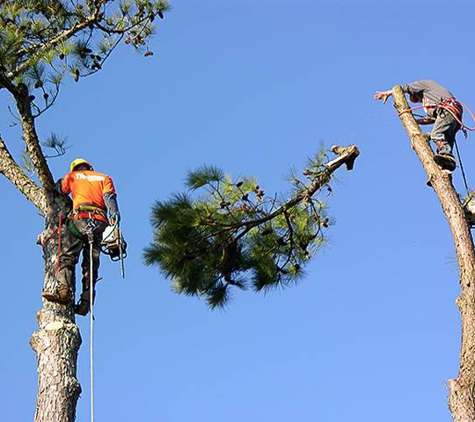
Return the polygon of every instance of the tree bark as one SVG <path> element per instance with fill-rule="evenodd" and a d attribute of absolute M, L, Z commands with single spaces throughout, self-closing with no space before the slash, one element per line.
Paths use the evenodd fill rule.
<path fill-rule="evenodd" d="M 37 314 L 38 330 L 31 336 L 30 343 L 36 353 L 38 376 L 38 390 L 35 417 L 35 422 L 74 422 L 77 402 L 81 388 L 76 376 L 77 357 L 81 341 L 79 330 L 75 322 L 73 295 L 69 304 L 63 305 L 43 300 L 43 307 Z M 42 188 L 29 178 L 12 157 L 0 136 L 0 173 L 10 180 L 23 195 L 38 208 L 45 218 L 45 229 L 39 236 L 37 242 L 43 247 L 44 271 L 44 291 L 55 291 L 58 286 L 58 262 L 61 256 L 60 235 L 65 245 L 68 236 L 73 236 L 67 228 L 68 214 L 71 208 L 71 201 L 68 197 L 55 192 L 53 179 L 40 146 L 28 98 L 26 87 L 16 87 L 10 83 L 7 88 L 15 95 L 22 122 L 23 136 L 29 156 L 38 174 Z M 73 279 L 69 287 L 74 296 L 75 287 Z M 60 215 L 62 224 L 59 231 Z M 0 83 L 4 79 L 0 74 Z"/>
<path fill-rule="evenodd" d="M 30 96 L 27 85 L 20 83 L 16 85 L 12 82 L 0 71 L 0 82 L 11 94 L 14 97 L 21 121 L 23 138 L 28 156 L 32 163 L 37 174 L 42 187 L 46 190 L 51 191 L 54 187 L 54 180 L 41 147 L 35 124 L 35 118 L 32 113 Z"/>
<path fill-rule="evenodd" d="M 38 175 L 38 178 L 43 188 L 47 190 L 52 190 L 54 187 L 54 180 L 51 172 L 49 168 L 45 157 L 41 148 L 39 139 L 35 125 L 35 119 L 32 114 L 31 105 L 28 89 L 25 84 L 19 84 L 16 88 L 11 91 L 15 99 L 20 116 L 22 127 L 23 139 L 26 146 L 26 151 L 30 160 L 31 160 Z"/>
<path fill-rule="evenodd" d="M 429 138 L 421 130 L 409 110 L 409 106 L 401 87 L 397 86 L 393 88 L 394 101 L 400 117 L 411 140 L 411 144 L 428 175 L 428 179 L 438 197 L 451 230 L 456 250 L 459 267 L 461 292 L 456 302 L 461 314 L 462 332 L 459 371 L 457 379 L 448 380 L 449 395 L 448 403 L 454 422 L 475 422 L 475 256 L 474 245 L 466 215 L 457 193 L 452 183 L 451 176 L 448 172 L 441 169 L 433 160 L 434 155 L 429 143 Z"/>
<path fill-rule="evenodd" d="M 77 400 L 82 390 L 76 376 L 76 367 L 78 351 L 81 343 L 81 339 L 78 327 L 75 323 L 74 302 L 64 305 L 43 300 L 43 307 L 37 314 L 37 321 L 40 328 L 31 336 L 30 343 L 37 355 L 38 389 L 35 422 L 73 422 L 75 418 Z M 43 246 L 45 271 L 44 276 L 44 290 L 53 291 L 58 285 L 57 273 L 61 250 L 59 246 L 59 216 L 62 215 L 61 235 L 63 244 L 67 237 L 72 235 L 67 229 L 67 216 L 70 206 L 68 198 L 53 192 L 48 196 L 49 207 L 46 222 L 46 230 L 39 235 L 38 242 Z M 75 289 L 74 285 L 70 287 L 74 294 Z"/>
<path fill-rule="evenodd" d="M 26 199 L 33 203 L 44 216 L 47 212 L 46 205 L 46 200 L 44 192 L 36 183 L 27 176 L 23 170 L 15 161 L 8 150 L 3 140 L 0 135 L 0 174 L 3 174 L 7 179 L 11 181 L 16 188 L 26 197 Z"/>

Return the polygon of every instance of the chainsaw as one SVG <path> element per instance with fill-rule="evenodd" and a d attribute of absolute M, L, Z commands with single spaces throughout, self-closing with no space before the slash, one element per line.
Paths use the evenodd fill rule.
<path fill-rule="evenodd" d="M 107 226 L 103 233 L 101 245 L 101 251 L 110 257 L 113 262 L 120 261 L 121 265 L 121 272 L 122 278 L 125 278 L 124 260 L 127 256 L 127 244 L 123 237 L 122 233 L 118 225 L 118 224 Z"/>

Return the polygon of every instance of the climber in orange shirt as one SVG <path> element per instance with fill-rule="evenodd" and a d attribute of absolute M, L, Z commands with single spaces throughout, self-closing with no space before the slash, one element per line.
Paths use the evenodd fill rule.
<path fill-rule="evenodd" d="M 100 261 L 102 234 L 109 223 L 113 225 L 120 219 L 115 188 L 112 180 L 109 176 L 95 171 L 90 163 L 80 158 L 74 160 L 71 164 L 69 173 L 56 184 L 62 194 L 71 194 L 73 201 L 73 210 L 69 217 L 70 221 L 68 227 L 73 236 L 65 236 L 65 241 L 61 248 L 60 264 L 58 274 L 58 286 L 55 292 L 42 292 L 43 297 L 48 300 L 65 304 L 73 300 L 74 284 L 74 269 L 82 250 L 82 291 L 79 302 L 75 307 L 75 314 L 86 316 L 90 309 L 90 260 L 89 235 L 92 241 L 93 283 L 94 296 Z"/>

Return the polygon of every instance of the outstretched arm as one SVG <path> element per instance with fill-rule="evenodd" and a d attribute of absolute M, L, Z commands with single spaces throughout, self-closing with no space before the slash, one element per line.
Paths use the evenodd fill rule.
<path fill-rule="evenodd" d="M 390 96 L 394 95 L 393 94 L 392 90 L 389 90 L 385 91 L 376 91 L 375 95 L 374 96 L 374 100 L 383 100 L 383 104 L 385 104 Z"/>

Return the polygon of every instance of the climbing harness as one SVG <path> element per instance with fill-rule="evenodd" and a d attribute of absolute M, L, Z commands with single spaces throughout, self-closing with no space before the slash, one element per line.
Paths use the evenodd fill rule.
<path fill-rule="evenodd" d="M 451 97 L 444 100 L 439 103 L 438 108 L 443 109 L 449 112 L 456 120 L 460 125 L 461 127 L 465 127 L 464 123 L 462 121 L 463 107 L 460 102 L 455 99 L 456 98 Z"/>
<path fill-rule="evenodd" d="M 410 108 L 397 113 L 399 117 L 404 114 L 416 110 L 423 109 L 427 110 L 434 109 L 441 109 L 445 110 L 451 114 L 460 126 L 460 128 L 467 139 L 467 131 L 475 131 L 475 126 L 471 127 L 468 126 L 463 123 L 462 118 L 463 109 L 466 109 L 475 123 L 475 117 L 473 113 L 467 105 L 452 97 L 440 101 L 438 104 L 427 104 Z M 454 144 L 463 179 L 464 185 L 468 195 L 470 195 L 470 190 L 468 184 L 466 175 L 458 145 L 454 138 Z"/>
<path fill-rule="evenodd" d="M 69 218 L 73 220 L 78 219 L 96 219 L 102 221 L 106 223 L 108 222 L 107 218 L 107 214 L 105 210 L 93 204 L 80 204 L 74 211 L 70 213 L 70 217 Z"/>
<path fill-rule="evenodd" d="M 475 116 L 468 106 L 460 101 L 452 97 L 450 97 L 436 104 L 425 104 L 420 106 L 416 106 L 402 111 L 398 113 L 399 118 L 403 114 L 416 110 L 423 109 L 443 109 L 449 112 L 459 124 L 462 131 L 466 134 L 465 130 L 471 131 L 475 131 L 475 126 L 471 127 L 463 123 L 462 119 L 462 115 L 463 109 L 467 110 L 471 117 L 474 123 L 475 121 Z"/>

